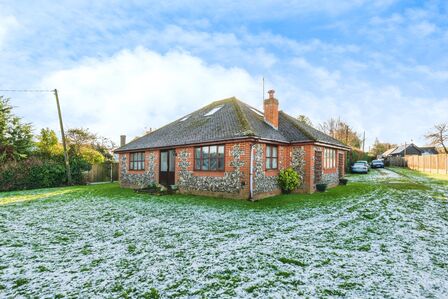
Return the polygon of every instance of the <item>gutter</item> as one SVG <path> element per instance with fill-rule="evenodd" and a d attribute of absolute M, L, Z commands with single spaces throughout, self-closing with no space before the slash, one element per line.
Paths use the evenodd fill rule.
<path fill-rule="evenodd" d="M 351 151 L 352 150 L 348 147 L 339 146 L 325 143 L 320 142 L 316 142 L 313 144 L 317 145 L 329 147 L 338 149 L 347 151 Z"/>
<path fill-rule="evenodd" d="M 113 151 L 115 153 L 120 153 L 140 151 L 149 150 L 164 149 L 168 149 L 182 147 L 200 145 L 205 145 L 212 144 L 210 145 L 218 144 L 229 143 L 228 142 L 244 140 L 257 142 L 264 141 L 268 143 L 279 144 L 289 145 L 292 143 L 285 141 L 277 141 L 277 140 L 261 138 L 256 136 L 243 136 L 241 137 L 237 137 L 226 139 L 217 140 L 200 142 L 189 143 L 177 144 L 167 146 L 151 147 L 146 147 L 130 149 L 124 149 L 122 150 L 119 148 Z"/>

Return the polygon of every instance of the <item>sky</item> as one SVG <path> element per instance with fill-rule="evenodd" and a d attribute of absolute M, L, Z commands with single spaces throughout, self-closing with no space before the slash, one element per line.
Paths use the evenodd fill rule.
<path fill-rule="evenodd" d="M 316 126 L 332 117 L 339 117 L 360 133 L 365 131 L 367 148 L 377 137 L 380 141 L 401 144 L 413 141 L 419 145 L 426 144 L 424 136 L 435 123 L 448 122 L 448 1 L 349 0 L 319 1 L 315 0 L 255 1 L 105 1 L 101 0 L 47 1 L 0 1 L 0 89 L 58 89 L 66 128 L 84 127 L 119 143 L 119 135 L 126 134 L 129 140 L 152 128 L 158 128 L 213 101 L 234 96 L 247 103 L 261 109 L 263 96 L 262 78 L 265 77 L 265 90 L 274 89 L 282 110 L 294 116 L 306 114 Z M 22 93 L 0 92 L 11 100 L 18 114 L 33 125 L 37 133 L 44 126 L 58 130 L 57 111 L 52 93 Z"/>

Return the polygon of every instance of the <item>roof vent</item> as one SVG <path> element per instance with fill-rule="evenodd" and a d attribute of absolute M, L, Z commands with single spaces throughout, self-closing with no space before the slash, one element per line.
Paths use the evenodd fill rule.
<path fill-rule="evenodd" d="M 219 105 L 221 106 L 218 106 L 212 109 L 205 114 L 203 115 L 206 116 L 210 116 L 212 115 L 218 111 L 223 107 L 223 105 Z"/>

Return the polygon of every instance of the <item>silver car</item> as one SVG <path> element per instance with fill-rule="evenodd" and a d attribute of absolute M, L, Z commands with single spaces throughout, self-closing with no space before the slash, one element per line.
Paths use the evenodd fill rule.
<path fill-rule="evenodd" d="M 367 161 L 363 160 L 359 160 L 355 163 L 364 163 L 367 167 L 369 172 L 370 168 L 370 165 Z"/>
<path fill-rule="evenodd" d="M 368 170 L 368 166 L 363 162 L 355 162 L 351 167 L 352 174 L 353 173 L 362 173 L 367 174 L 369 169 Z"/>
<path fill-rule="evenodd" d="M 385 167 L 384 162 L 383 160 L 373 160 L 371 163 L 371 167 L 374 168 L 383 168 Z"/>

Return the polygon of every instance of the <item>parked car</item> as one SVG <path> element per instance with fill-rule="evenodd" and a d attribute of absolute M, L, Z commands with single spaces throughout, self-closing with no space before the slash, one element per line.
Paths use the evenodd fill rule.
<path fill-rule="evenodd" d="M 373 160 L 371 163 L 371 167 L 374 168 L 383 168 L 385 167 L 384 162 L 383 160 Z"/>
<path fill-rule="evenodd" d="M 354 173 L 362 173 L 367 174 L 369 170 L 368 165 L 362 161 L 359 161 L 355 163 L 351 166 L 351 172 Z"/>
<path fill-rule="evenodd" d="M 369 172 L 370 168 L 370 164 L 366 161 L 364 160 L 360 160 L 355 163 L 364 163 L 367 167 Z"/>

